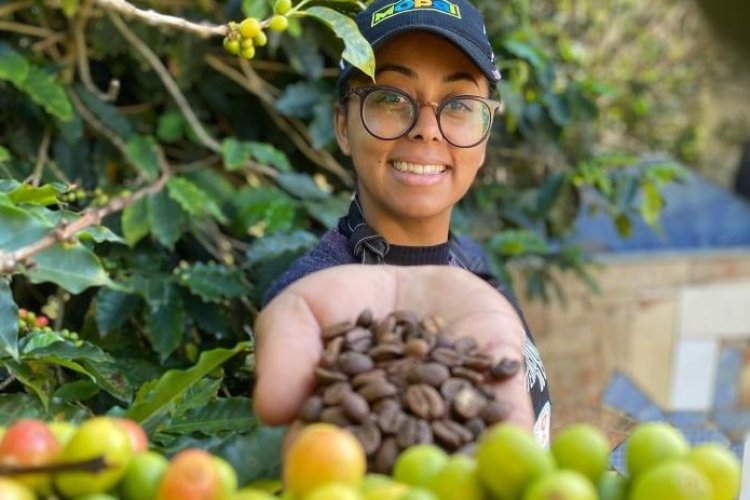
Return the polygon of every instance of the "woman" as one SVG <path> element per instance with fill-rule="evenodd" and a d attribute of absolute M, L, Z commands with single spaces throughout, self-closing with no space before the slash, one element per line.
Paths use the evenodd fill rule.
<path fill-rule="evenodd" d="M 413 278 L 419 280 L 410 285 L 420 300 L 400 297 L 396 302 L 403 307 L 439 302 L 446 294 L 455 297 L 480 283 L 480 290 L 492 290 L 493 306 L 494 312 L 504 317 L 512 315 L 517 326 L 495 332 L 488 343 L 516 346 L 505 353 L 526 360 L 526 372 L 518 377 L 527 390 L 507 395 L 518 400 L 518 421 L 533 427 L 541 442 L 548 441 L 550 408 L 545 374 L 520 310 L 511 296 L 489 273 L 484 254 L 475 242 L 450 234 L 451 210 L 469 189 L 484 161 L 493 116 L 502 106 L 492 98 L 500 77 L 480 12 L 465 0 L 377 0 L 355 18 L 360 30 L 376 52 L 375 83 L 350 66 L 344 65 L 338 82 L 339 100 L 334 113 L 336 136 L 342 152 L 351 157 L 357 176 L 357 189 L 347 215 L 342 217 L 337 228 L 325 234 L 317 246 L 294 263 L 268 290 L 264 303 L 281 294 L 261 316 L 255 329 L 262 347 L 271 345 L 270 351 L 258 350 L 259 387 L 256 391 L 256 410 L 277 423 L 292 415 L 267 410 L 264 390 L 274 391 L 273 379 L 262 372 L 272 364 L 263 355 L 294 343 L 279 336 L 276 329 L 288 329 L 270 315 L 286 321 L 302 308 L 303 322 L 330 324 L 332 318 L 353 310 L 342 307 L 356 303 L 363 290 L 376 290 L 382 276 L 388 276 L 383 293 L 367 293 L 376 305 L 395 304 L 396 290 Z M 304 346 L 310 356 L 302 364 L 309 373 L 295 399 L 303 397 L 320 347 L 319 338 Z M 470 271 L 458 277 L 443 267 L 429 268 L 426 275 L 412 267 L 396 270 L 387 266 L 449 266 Z M 373 272 L 334 267 L 354 263 L 387 265 Z M 322 279 L 312 275 L 299 285 L 288 286 L 311 273 L 333 267 Z M 456 314 L 463 319 L 472 313 L 469 303 Z M 429 285 L 437 283 L 448 285 L 449 289 Z M 453 281 L 445 279 L 442 273 L 449 273 Z"/>

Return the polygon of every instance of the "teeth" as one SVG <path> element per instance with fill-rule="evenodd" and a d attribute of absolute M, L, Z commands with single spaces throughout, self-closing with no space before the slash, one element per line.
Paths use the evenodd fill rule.
<path fill-rule="evenodd" d="M 411 163 L 400 161 L 393 161 L 393 165 L 395 169 L 401 172 L 405 172 L 423 175 L 431 175 L 440 173 L 446 170 L 446 165 L 426 165 Z"/>

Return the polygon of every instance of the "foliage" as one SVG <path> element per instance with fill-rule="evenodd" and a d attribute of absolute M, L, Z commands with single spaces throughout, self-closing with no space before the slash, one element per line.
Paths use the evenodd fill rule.
<path fill-rule="evenodd" d="M 359 8 L 355 2 L 304 0 L 291 9 L 287 34 L 272 32 L 251 63 L 224 52 L 218 37 L 242 17 L 272 15 L 264 0 L 177 2 L 148 1 L 150 11 L 125 24 L 121 16 L 122 0 L 46 3 L 16 0 L 0 7 L 6 36 L 0 47 L 0 173 L 0 292 L 0 413 L 5 421 L 20 416 L 81 419 L 95 413 L 125 414 L 141 422 L 166 452 L 197 444 L 223 454 L 246 474 L 243 481 L 276 475 L 279 432 L 261 427 L 250 412 L 248 394 L 253 381 L 251 327 L 262 294 L 270 281 L 343 213 L 354 181 L 334 148 L 331 119 L 334 67 L 342 54 L 365 71 L 372 71 L 372 54 L 347 19 Z M 530 261 L 531 292 L 547 297 L 553 269 L 572 270 L 586 279 L 586 256 L 567 239 L 584 194 L 594 194 L 624 233 L 634 216 L 655 222 L 661 205 L 659 187 L 679 173 L 674 165 L 649 163 L 596 149 L 597 100 L 607 91 L 595 81 L 559 78 L 560 55 L 550 49 L 530 17 L 526 1 L 501 3 L 481 1 L 505 78 L 499 89 L 507 105 L 478 185 L 457 213 L 456 230 L 473 234 L 487 246 L 500 273 L 510 261 Z M 180 31 L 152 12 L 215 24 L 192 24 Z"/>

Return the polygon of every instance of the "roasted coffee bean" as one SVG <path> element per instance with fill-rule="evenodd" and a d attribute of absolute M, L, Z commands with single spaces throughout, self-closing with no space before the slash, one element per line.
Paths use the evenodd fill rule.
<path fill-rule="evenodd" d="M 478 347 L 477 340 L 473 337 L 464 336 L 459 338 L 454 342 L 453 347 L 455 350 L 463 354 L 469 354 L 474 352 Z"/>
<path fill-rule="evenodd" d="M 345 345 L 347 349 L 358 352 L 365 352 L 371 348 L 373 344 L 373 337 L 372 332 L 365 328 L 358 327 L 353 329 L 346 333 L 345 338 Z"/>
<path fill-rule="evenodd" d="M 315 372 L 317 380 L 320 384 L 324 386 L 329 385 L 336 382 L 343 381 L 347 381 L 347 376 L 341 372 L 330 370 L 320 367 L 316 367 Z"/>
<path fill-rule="evenodd" d="M 451 374 L 456 377 L 468 379 L 472 384 L 477 385 L 482 384 L 485 380 L 485 376 L 481 372 L 460 366 L 451 368 Z"/>
<path fill-rule="evenodd" d="M 495 394 L 495 387 L 489 383 L 478 385 L 477 389 L 490 401 L 494 400 L 496 395 Z"/>
<path fill-rule="evenodd" d="M 480 371 L 485 371 L 492 367 L 493 363 L 492 358 L 489 356 L 481 354 L 472 354 L 474 355 L 467 356 L 464 361 L 464 366 L 467 368 Z"/>
<path fill-rule="evenodd" d="M 511 410 L 510 405 L 505 402 L 499 401 L 492 401 L 485 406 L 479 414 L 479 417 L 489 426 L 502 421 L 507 418 Z"/>
<path fill-rule="evenodd" d="M 471 431 L 462 425 L 452 420 L 434 420 L 431 425 L 435 441 L 444 445 L 451 451 L 455 450 L 474 439 L 474 436 Z"/>
<path fill-rule="evenodd" d="M 480 418 L 474 418 L 469 420 L 464 424 L 467 429 L 474 435 L 474 439 L 478 439 L 487 427 L 484 421 Z"/>
<path fill-rule="evenodd" d="M 443 382 L 440 388 L 440 392 L 446 402 L 452 401 L 457 393 L 463 389 L 471 386 L 470 381 L 460 378 L 452 377 Z"/>
<path fill-rule="evenodd" d="M 361 387 L 356 391 L 360 394 L 370 403 L 386 397 L 394 396 L 398 391 L 396 386 L 389 382 L 383 380 L 381 381 L 375 381 Z"/>
<path fill-rule="evenodd" d="M 452 407 L 459 416 L 465 420 L 471 419 L 477 417 L 487 404 L 486 398 L 479 392 L 472 387 L 466 387 L 458 392 L 452 401 Z"/>
<path fill-rule="evenodd" d="M 418 444 L 431 444 L 433 441 L 433 434 L 430 425 L 427 421 L 418 418 L 406 417 L 400 426 L 396 436 L 397 443 L 400 447 L 405 448 Z"/>
<path fill-rule="evenodd" d="M 441 332 L 435 337 L 436 341 L 435 347 L 452 348 L 454 341 L 450 336 L 443 332 Z"/>
<path fill-rule="evenodd" d="M 415 384 L 408 387 L 404 396 L 404 401 L 406 406 L 411 412 L 419 417 L 432 420 L 442 418 L 446 412 L 446 406 L 439 392 L 432 386 L 425 384 Z"/>
<path fill-rule="evenodd" d="M 335 369 L 339 355 L 341 354 L 342 348 L 345 340 L 343 336 L 339 336 L 330 340 L 326 346 L 321 361 L 321 366 L 326 368 Z"/>
<path fill-rule="evenodd" d="M 358 388 L 369 383 L 382 380 L 385 381 L 386 377 L 386 373 L 384 369 L 378 368 L 374 368 L 374 369 L 359 373 L 352 378 L 351 382 L 354 387 Z"/>
<path fill-rule="evenodd" d="M 371 348 L 368 352 L 369 356 L 375 361 L 381 361 L 395 359 L 400 357 L 403 355 L 404 349 L 403 344 L 389 343 L 379 344 Z"/>
<path fill-rule="evenodd" d="M 412 325 L 419 325 L 419 319 L 417 315 L 414 311 L 410 310 L 398 310 L 391 313 L 396 320 L 396 325 L 405 325 L 403 324 Z"/>
<path fill-rule="evenodd" d="M 431 348 L 429 342 L 422 338 L 411 338 L 405 343 L 404 348 L 404 354 L 407 356 L 416 357 L 414 358 L 423 359 L 428 355 Z"/>
<path fill-rule="evenodd" d="M 327 406 L 339 405 L 344 397 L 353 391 L 350 383 L 341 381 L 343 382 L 336 382 L 327 387 L 323 392 L 323 403 Z"/>
<path fill-rule="evenodd" d="M 395 328 L 396 324 L 396 319 L 393 315 L 389 315 L 380 322 L 375 325 L 375 329 L 372 331 L 375 335 L 376 340 L 380 341 L 381 335 L 388 333 L 392 333 Z"/>
<path fill-rule="evenodd" d="M 386 345 L 390 344 L 403 345 L 403 337 L 398 331 L 389 332 L 383 333 L 379 336 L 377 340 L 380 345 Z"/>
<path fill-rule="evenodd" d="M 347 417 L 342 408 L 337 406 L 334 406 L 323 409 L 320 415 L 320 421 L 333 424 L 341 427 L 345 427 L 353 423 Z"/>
<path fill-rule="evenodd" d="M 342 322 L 331 325 L 323 329 L 321 334 L 323 339 L 327 341 L 336 337 L 344 334 L 351 329 L 354 325 L 349 321 L 342 321 Z"/>
<path fill-rule="evenodd" d="M 400 449 L 395 437 L 390 437 L 383 440 L 372 461 L 372 468 L 374 472 L 385 474 L 389 474 L 399 454 Z"/>
<path fill-rule="evenodd" d="M 412 370 L 414 366 L 418 365 L 420 361 L 414 358 L 399 358 L 380 362 L 375 366 L 385 369 L 386 373 L 390 380 L 394 382 L 400 380 L 405 381 L 408 373 Z"/>
<path fill-rule="evenodd" d="M 349 375 L 355 375 L 370 370 L 374 367 L 374 362 L 370 357 L 362 353 L 352 351 L 348 351 L 343 353 L 339 356 L 337 365 L 338 365 L 339 370 Z"/>
<path fill-rule="evenodd" d="M 493 365 L 490 369 L 490 376 L 495 380 L 503 380 L 514 376 L 519 370 L 521 365 L 519 361 L 506 358 Z"/>
<path fill-rule="evenodd" d="M 430 358 L 435 361 L 448 367 L 453 367 L 460 366 L 463 362 L 465 356 L 449 347 L 435 347 L 430 354 Z"/>
<path fill-rule="evenodd" d="M 356 320 L 356 325 L 362 327 L 366 329 L 370 327 L 373 321 L 373 314 L 370 308 L 365 308 L 359 315 Z"/>
<path fill-rule="evenodd" d="M 359 423 L 365 422 L 370 414 L 370 410 L 368 402 L 360 394 L 353 392 L 347 392 L 341 400 L 340 404 L 346 415 L 352 421 Z"/>
<path fill-rule="evenodd" d="M 390 399 L 386 399 L 377 403 L 378 405 L 375 410 L 377 415 L 377 421 L 378 425 L 383 432 L 391 434 L 396 434 L 401 425 L 407 416 L 402 410 L 401 406 L 397 401 Z"/>
<path fill-rule="evenodd" d="M 318 420 L 324 405 L 323 400 L 320 396 L 314 395 L 307 399 L 301 408 L 298 414 L 298 418 L 306 422 L 313 422 Z"/>
<path fill-rule="evenodd" d="M 441 317 L 432 315 L 424 317 L 420 322 L 420 325 L 425 332 L 429 335 L 439 335 L 445 327 L 445 322 Z"/>
<path fill-rule="evenodd" d="M 431 362 L 429 363 L 417 364 L 410 369 L 407 375 L 407 381 L 411 383 L 424 383 L 434 387 L 438 387 L 450 377 L 450 372 L 448 368 L 438 363 Z"/>
<path fill-rule="evenodd" d="M 360 425 L 354 426 L 349 426 L 348 428 L 360 442 L 367 456 L 373 456 L 381 445 L 382 437 L 380 430 L 373 422 L 368 421 Z"/>

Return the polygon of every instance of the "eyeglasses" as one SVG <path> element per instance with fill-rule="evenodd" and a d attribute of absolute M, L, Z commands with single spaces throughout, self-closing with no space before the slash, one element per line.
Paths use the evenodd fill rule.
<path fill-rule="evenodd" d="M 490 132 L 495 111 L 503 109 L 503 103 L 474 95 L 459 95 L 448 98 L 439 103 L 419 102 L 408 94 L 396 88 L 385 86 L 364 86 L 350 89 L 343 100 L 354 94 L 360 97 L 360 115 L 365 128 L 374 137 L 384 140 L 395 140 L 409 133 L 417 121 L 419 112 L 423 106 L 429 106 L 434 109 L 440 131 L 448 143 L 458 148 L 470 148 L 482 142 Z"/>

